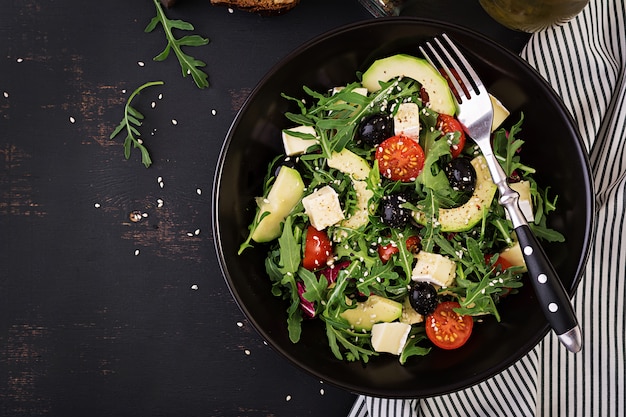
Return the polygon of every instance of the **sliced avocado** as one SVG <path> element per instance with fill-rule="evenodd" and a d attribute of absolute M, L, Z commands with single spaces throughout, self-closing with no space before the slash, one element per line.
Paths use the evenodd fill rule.
<path fill-rule="evenodd" d="M 469 230 L 482 220 L 483 211 L 489 208 L 494 197 L 497 187 L 493 182 L 485 160 L 483 156 L 478 156 L 471 161 L 476 173 L 476 183 L 474 193 L 466 203 L 458 207 L 448 209 L 440 208 L 438 215 L 438 221 L 441 226 L 441 231 L 446 232 L 460 232 Z M 421 224 L 426 224 L 427 220 L 423 214 L 419 212 L 414 212 L 413 216 L 416 221 Z"/>
<path fill-rule="evenodd" d="M 282 166 L 266 198 L 259 198 L 258 201 L 259 208 L 257 212 L 257 220 L 266 212 L 270 213 L 263 217 L 254 230 L 251 237 L 255 242 L 268 242 L 280 236 L 281 232 L 281 224 L 294 207 L 299 203 L 304 192 L 304 183 L 298 171 L 290 167 Z"/>
<path fill-rule="evenodd" d="M 368 205 L 370 199 L 373 195 L 373 192 L 367 188 L 367 183 L 364 181 L 368 176 L 371 170 L 370 166 L 365 159 L 345 148 L 339 152 L 334 152 L 327 161 L 329 166 L 351 176 L 353 186 L 357 195 L 356 206 L 351 216 L 341 222 L 340 226 L 347 228 L 356 229 L 368 223 L 370 208 Z M 334 237 L 340 240 L 341 233 Z"/>
<path fill-rule="evenodd" d="M 346 310 L 340 314 L 354 329 L 359 331 L 364 330 L 369 331 L 375 323 L 384 322 L 391 322 L 401 317 L 402 313 L 402 304 L 398 302 L 376 295 L 371 295 L 365 302 L 357 302 L 357 306 L 352 309 Z"/>
<path fill-rule="evenodd" d="M 354 180 L 362 180 L 366 179 L 370 172 L 371 168 L 365 159 L 357 155 L 344 147 L 340 152 L 333 152 L 330 158 L 327 159 L 328 166 L 350 175 Z"/>
<path fill-rule="evenodd" d="M 370 92 L 374 92 L 380 89 L 380 82 L 386 82 L 396 77 L 409 77 L 419 82 L 428 94 L 429 98 L 430 106 L 436 112 L 454 116 L 457 110 L 454 98 L 446 80 L 429 62 L 423 59 L 404 54 L 399 54 L 377 60 L 363 73 L 362 79 L 362 83 Z"/>

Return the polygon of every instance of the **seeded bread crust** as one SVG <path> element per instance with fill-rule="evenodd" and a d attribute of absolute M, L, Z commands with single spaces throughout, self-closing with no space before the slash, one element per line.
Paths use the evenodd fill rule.
<path fill-rule="evenodd" d="M 250 12 L 268 15 L 276 15 L 284 13 L 292 9 L 297 5 L 298 5 L 300 0 L 210 0 L 211 4 L 215 5 L 231 7 Z"/>

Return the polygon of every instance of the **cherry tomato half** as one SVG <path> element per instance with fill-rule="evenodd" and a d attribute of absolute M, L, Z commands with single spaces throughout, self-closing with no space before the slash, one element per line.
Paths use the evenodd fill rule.
<path fill-rule="evenodd" d="M 377 249 L 378 251 L 379 257 L 384 264 L 395 254 L 399 252 L 398 247 L 390 243 L 386 245 L 379 245 Z M 406 246 L 408 251 L 412 253 L 416 253 L 419 249 L 419 245 L 421 240 L 419 236 L 410 236 L 406 241 Z"/>
<path fill-rule="evenodd" d="M 463 316 L 458 314 L 453 309 L 460 308 L 460 304 L 455 301 L 447 301 L 439 304 L 433 313 L 427 316 L 425 320 L 425 325 L 426 333 L 431 342 L 440 348 L 448 350 L 458 348 L 465 344 L 469 338 L 471 334 L 473 326 L 473 318 L 468 315 Z"/>
<path fill-rule="evenodd" d="M 421 146 L 417 142 L 410 138 L 403 136 L 394 136 L 382 142 L 377 148 L 375 156 L 378 164 L 381 175 L 393 181 L 412 182 L 417 177 L 424 167 L 425 154 Z"/>
<path fill-rule="evenodd" d="M 503 271 L 513 266 L 510 262 L 501 256 L 498 256 L 497 260 L 495 262 L 494 266 L 496 269 L 499 265 L 502 272 Z M 485 254 L 485 261 L 488 265 L 491 263 L 491 259 L 496 255 Z"/>
<path fill-rule="evenodd" d="M 303 267 L 309 270 L 315 270 L 327 266 L 327 259 L 332 256 L 332 245 L 330 240 L 325 231 L 319 231 L 312 226 L 309 225 L 306 236 L 304 257 L 302 263 Z"/>
<path fill-rule="evenodd" d="M 451 156 L 454 158 L 458 157 L 461 153 L 465 145 L 466 141 L 466 137 L 462 127 L 459 121 L 455 117 L 448 115 L 443 114 L 439 114 L 437 121 L 437 127 L 444 135 L 453 134 L 456 132 L 460 133 L 458 140 L 458 143 L 451 144 L 450 148 Z"/>

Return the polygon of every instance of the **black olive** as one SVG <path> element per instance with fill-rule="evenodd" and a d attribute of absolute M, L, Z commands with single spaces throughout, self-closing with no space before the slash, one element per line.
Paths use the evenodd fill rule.
<path fill-rule="evenodd" d="M 471 194 L 474 191 L 476 182 L 476 171 L 468 158 L 454 158 L 444 167 L 444 171 L 452 188 L 457 191 Z"/>
<path fill-rule="evenodd" d="M 400 206 L 408 201 L 406 194 L 391 194 L 383 197 L 381 204 L 381 219 L 384 224 L 390 227 L 399 228 L 403 227 L 411 220 L 411 210 Z"/>
<path fill-rule="evenodd" d="M 433 313 L 437 306 L 438 305 L 437 292 L 432 284 L 425 282 L 415 282 L 411 287 L 409 291 L 409 301 L 414 310 L 420 314 L 425 316 Z"/>
<path fill-rule="evenodd" d="M 283 166 L 285 166 L 291 168 L 295 168 L 297 164 L 297 157 L 292 157 L 286 156 L 283 160 L 276 162 L 274 172 L 274 176 L 277 177 L 280 170 Z"/>
<path fill-rule="evenodd" d="M 375 113 L 362 119 L 357 127 L 355 134 L 355 139 L 357 143 L 363 143 L 373 147 L 375 147 L 383 141 L 393 136 L 394 125 L 393 120 L 390 116 L 380 113 Z"/>

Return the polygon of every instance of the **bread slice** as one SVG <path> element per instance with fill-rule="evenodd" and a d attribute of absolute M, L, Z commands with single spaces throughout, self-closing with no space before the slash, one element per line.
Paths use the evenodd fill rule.
<path fill-rule="evenodd" d="M 258 13 L 264 15 L 275 15 L 287 12 L 292 9 L 297 5 L 298 5 L 300 0 L 210 0 L 212 5 L 217 5 L 231 7 L 250 12 Z"/>

